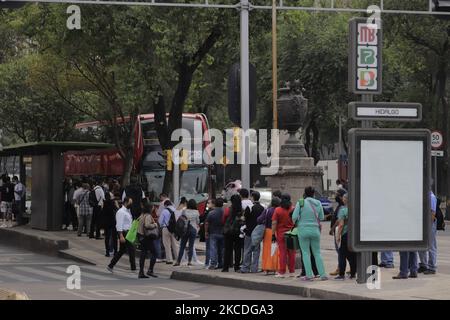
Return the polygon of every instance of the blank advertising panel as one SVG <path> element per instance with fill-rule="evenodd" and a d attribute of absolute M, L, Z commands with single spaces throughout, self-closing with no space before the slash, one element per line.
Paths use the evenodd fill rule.
<path fill-rule="evenodd" d="M 423 191 L 423 141 L 405 141 L 361 140 L 361 191 L 360 204 L 361 210 L 360 241 L 421 241 L 423 237 L 423 201 L 422 197 Z"/>
<path fill-rule="evenodd" d="M 349 246 L 354 252 L 391 250 L 396 251 L 412 251 L 427 250 L 429 243 L 429 231 L 431 219 L 430 204 L 430 181 L 431 173 L 430 166 L 431 158 L 430 131 L 425 129 L 361 129 L 350 129 L 349 134 L 350 149 L 349 158 Z"/>

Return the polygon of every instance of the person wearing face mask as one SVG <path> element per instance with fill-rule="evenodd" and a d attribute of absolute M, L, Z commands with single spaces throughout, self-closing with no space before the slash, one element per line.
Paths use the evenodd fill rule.
<path fill-rule="evenodd" d="M 135 253 L 135 249 L 133 244 L 126 240 L 126 236 L 131 226 L 133 218 L 130 210 L 133 202 L 131 198 L 125 197 L 123 200 L 123 204 L 122 208 L 117 211 L 116 216 L 116 228 L 118 236 L 120 243 L 120 247 L 118 252 L 114 256 L 107 268 L 108 271 L 113 272 L 114 267 L 126 251 L 128 252 L 131 270 L 136 271 Z"/>

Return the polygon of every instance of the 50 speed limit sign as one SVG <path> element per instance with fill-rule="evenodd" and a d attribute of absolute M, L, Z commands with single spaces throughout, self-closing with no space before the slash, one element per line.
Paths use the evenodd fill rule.
<path fill-rule="evenodd" d="M 443 145 L 443 136 L 441 132 L 439 131 L 433 131 L 431 134 L 431 145 L 432 149 L 440 149 Z"/>

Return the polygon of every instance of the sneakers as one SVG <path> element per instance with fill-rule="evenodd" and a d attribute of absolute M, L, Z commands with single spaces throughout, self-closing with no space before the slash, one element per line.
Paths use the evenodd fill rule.
<path fill-rule="evenodd" d="M 148 271 L 146 275 L 150 277 L 157 278 L 158 276 L 156 274 L 155 275 L 153 271 Z"/>
<path fill-rule="evenodd" d="M 277 273 L 275 276 L 275 278 L 286 278 L 286 275 L 284 274 Z"/>
<path fill-rule="evenodd" d="M 435 272 L 437 271 L 428 269 L 424 271 L 423 274 L 426 275 L 433 275 L 437 273 Z"/>
<path fill-rule="evenodd" d="M 300 277 L 300 280 L 303 281 L 313 281 L 313 278 L 307 277 L 308 276 L 304 276 Z"/>
<path fill-rule="evenodd" d="M 150 278 L 148 276 L 143 273 L 139 273 L 138 278 L 141 278 L 139 279 L 144 278 Z"/>
<path fill-rule="evenodd" d="M 108 265 L 106 269 L 110 272 L 113 273 L 113 268 L 109 266 Z"/>
<path fill-rule="evenodd" d="M 345 280 L 345 276 L 342 276 L 338 275 L 338 276 L 334 278 L 334 280 L 339 281 L 344 281 Z"/>
<path fill-rule="evenodd" d="M 295 273 L 291 272 L 293 273 L 289 273 L 289 277 L 296 277 Z"/>
<path fill-rule="evenodd" d="M 329 280 L 327 276 L 322 276 L 321 278 L 320 276 L 320 281 L 325 281 Z"/>
<path fill-rule="evenodd" d="M 420 266 L 417 272 L 419 273 L 423 273 L 427 270 L 428 270 L 426 267 Z"/>
<path fill-rule="evenodd" d="M 173 265 L 174 267 L 179 266 L 180 266 L 180 263 L 178 262 L 177 262 L 173 263 Z"/>

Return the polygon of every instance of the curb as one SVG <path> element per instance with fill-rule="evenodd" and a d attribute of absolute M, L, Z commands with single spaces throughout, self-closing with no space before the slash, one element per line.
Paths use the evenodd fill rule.
<path fill-rule="evenodd" d="M 65 250 L 69 248 L 69 241 L 61 239 L 51 239 L 36 235 L 32 235 L 28 234 L 12 229 L 6 229 L 2 228 L 0 231 L 0 243 L 10 246 L 16 247 L 34 252 L 52 256 L 58 256 L 60 250 Z"/>
<path fill-rule="evenodd" d="M 316 288 L 289 285 L 285 284 L 268 283 L 250 280 L 230 278 L 226 278 L 214 275 L 206 274 L 198 274 L 189 272 L 177 271 L 173 271 L 171 275 L 171 279 L 216 285 L 252 290 L 264 291 L 282 294 L 297 295 L 308 298 L 312 298 L 328 300 L 378 300 L 378 299 L 332 291 Z"/>
<path fill-rule="evenodd" d="M 77 254 L 69 251 L 72 249 L 68 249 L 66 250 L 62 250 L 58 251 L 58 257 L 61 258 L 69 260 L 90 265 L 97 265 L 97 263 L 91 260 L 85 258 L 80 255 Z"/>

